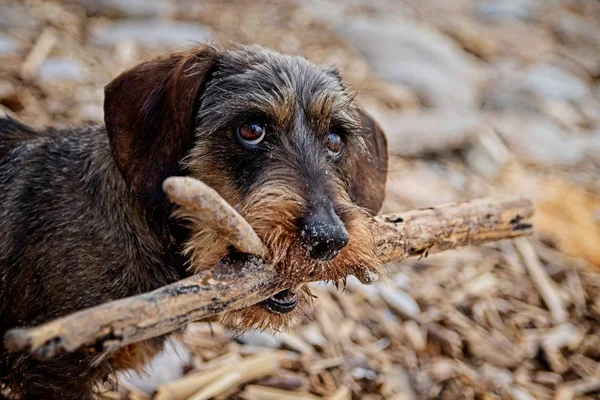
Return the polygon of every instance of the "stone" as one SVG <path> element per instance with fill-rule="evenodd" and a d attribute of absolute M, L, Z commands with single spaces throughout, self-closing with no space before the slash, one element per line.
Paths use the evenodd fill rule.
<path fill-rule="evenodd" d="M 421 313 L 418 303 L 406 292 L 399 290 L 392 289 L 384 285 L 379 286 L 380 295 L 384 300 L 393 310 L 404 318 L 414 319 L 418 319 Z"/>
<path fill-rule="evenodd" d="M 558 67 L 548 64 L 538 64 L 528 69 L 523 80 L 523 89 L 530 91 L 535 94 L 541 99 L 548 100 L 576 100 L 582 98 L 590 92 L 590 89 L 584 80 Z"/>
<path fill-rule="evenodd" d="M 80 82 L 85 80 L 86 74 L 85 68 L 80 61 L 58 57 L 50 57 L 43 62 L 39 69 L 38 74 L 39 79 L 44 82 L 57 81 L 69 81 Z"/>
<path fill-rule="evenodd" d="M 437 31 L 400 17 L 389 19 L 382 18 L 372 19 L 365 17 L 349 17 L 332 23 L 333 29 L 351 43 L 366 59 L 372 69 L 380 76 L 391 81 L 404 84 L 412 88 L 424 104 L 434 107 L 469 108 L 476 106 L 478 94 L 477 84 L 480 77 L 479 70 L 469 56 L 450 39 Z"/>
<path fill-rule="evenodd" d="M 515 23 L 508 23 L 506 24 L 487 24 L 485 29 L 486 33 L 493 41 L 496 47 L 496 52 L 494 58 L 487 60 L 494 63 L 497 59 L 518 61 L 523 64 L 528 65 L 547 59 L 548 54 L 552 54 L 558 50 L 555 42 L 555 38 L 552 32 L 542 26 L 533 24 Z"/>
<path fill-rule="evenodd" d="M 600 131 L 592 132 L 584 132 L 567 134 L 559 125 L 546 117 L 531 113 L 516 114 L 510 113 L 495 118 L 493 124 L 499 134 L 507 143 L 509 148 L 522 159 L 530 163 L 551 166 L 572 167 L 587 159 L 600 163 Z"/>
<path fill-rule="evenodd" d="M 565 102 L 572 101 L 577 102 L 590 94 L 591 88 L 584 79 L 552 64 L 540 63 L 523 70 L 508 64 L 497 66 L 497 77 L 486 94 L 484 103 L 487 107 L 492 109 L 525 110 L 542 112 L 544 102 Z"/>
<path fill-rule="evenodd" d="M 597 48 L 600 47 L 600 27 L 597 21 L 592 18 L 587 18 L 572 12 L 563 10 L 556 19 L 555 24 L 555 28 L 562 38 L 576 44 L 580 44 L 584 43 L 593 46 Z"/>
<path fill-rule="evenodd" d="M 262 331 L 244 331 L 238 338 L 239 341 L 247 345 L 258 347 L 273 349 L 278 349 L 281 345 L 281 341 L 279 337 L 277 337 L 271 333 Z"/>
<path fill-rule="evenodd" d="M 155 0 L 151 1 L 145 0 L 80 0 L 80 3 L 88 13 L 102 15 L 110 17 L 146 17 L 167 16 L 172 14 L 176 10 L 173 3 L 163 0 Z"/>
<path fill-rule="evenodd" d="M 39 21 L 28 11 L 26 7 L 18 4 L 6 5 L 8 4 L 1 4 L 0 21 L 0 29 L 15 29 L 34 30 L 39 25 Z"/>
<path fill-rule="evenodd" d="M 15 54 L 18 50 L 19 49 L 19 45 L 17 41 L 10 36 L 9 35 L 1 34 L 0 32 L 0 56 L 7 55 Z"/>
<path fill-rule="evenodd" d="M 211 40 L 213 36 L 212 30 L 198 23 L 194 24 L 156 19 L 134 19 L 94 26 L 91 30 L 91 40 L 100 45 L 106 45 L 113 46 L 128 40 L 133 41 L 140 45 L 151 48 L 174 48 L 188 46 L 198 42 L 205 42 Z"/>
<path fill-rule="evenodd" d="M 81 105 L 79 108 L 78 116 L 84 121 L 89 122 L 93 122 L 98 123 L 104 121 L 104 114 L 103 107 L 98 104 L 89 103 Z"/>
<path fill-rule="evenodd" d="M 387 137 L 390 154 L 406 157 L 418 157 L 426 154 L 443 152 L 460 149 L 468 145 L 483 127 L 484 123 L 481 113 L 474 111 L 459 111 L 451 109 L 437 109 L 413 112 L 414 111 L 398 112 L 383 110 L 379 108 L 372 107 L 367 109 L 374 118 L 381 126 Z"/>
<path fill-rule="evenodd" d="M 436 22 L 436 26 L 445 34 L 457 41 L 465 50 L 481 58 L 488 59 L 498 53 L 500 46 L 495 37 L 490 33 L 485 25 L 477 22 L 467 16 L 461 15 L 441 18 Z"/>
<path fill-rule="evenodd" d="M 396 166 L 392 164 L 390 168 L 388 182 L 386 189 L 386 197 L 381 213 L 392 212 L 408 208 L 431 207 L 442 203 L 446 203 L 459 200 L 459 189 L 464 189 L 465 182 L 460 182 L 460 176 L 453 175 L 452 171 L 441 171 L 433 166 L 424 161 L 414 161 L 409 165 Z"/>
<path fill-rule="evenodd" d="M 163 350 L 156 355 L 150 362 L 146 364 L 143 372 L 128 371 L 120 372 L 117 376 L 120 382 L 127 382 L 128 386 L 132 386 L 149 396 L 161 385 L 174 380 L 182 376 L 186 367 L 192 363 L 192 356 L 188 348 L 180 342 L 170 338 L 166 343 Z"/>
<path fill-rule="evenodd" d="M 406 11 L 410 8 L 400 8 L 394 7 L 394 0 L 364 1 L 366 0 L 346 0 L 342 1 L 336 0 L 292 0 L 292 2 L 302 7 L 305 12 L 313 18 L 320 21 L 328 23 L 346 18 L 354 13 L 356 9 L 373 14 L 381 15 L 392 12 L 397 13 Z"/>
<path fill-rule="evenodd" d="M 507 22 L 528 21 L 535 17 L 535 14 L 539 3 L 535 0 L 505 0 L 499 1 L 491 0 L 479 1 L 474 8 L 474 14 L 477 19 L 486 22 Z"/>

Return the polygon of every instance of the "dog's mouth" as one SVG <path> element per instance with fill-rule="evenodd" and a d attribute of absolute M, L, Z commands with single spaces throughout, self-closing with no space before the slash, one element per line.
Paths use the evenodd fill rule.
<path fill-rule="evenodd" d="M 261 306 L 267 311 L 273 314 L 280 315 L 286 314 L 294 310 L 298 304 L 298 293 L 289 289 L 285 290 L 281 291 L 260 303 Z"/>

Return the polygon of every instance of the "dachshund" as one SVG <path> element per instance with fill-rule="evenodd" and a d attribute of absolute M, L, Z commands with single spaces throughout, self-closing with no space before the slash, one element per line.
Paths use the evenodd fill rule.
<path fill-rule="evenodd" d="M 285 55 L 257 46 L 220 47 L 202 44 L 187 50 L 158 57 L 123 72 L 105 87 L 104 125 L 64 129 L 35 129 L 8 117 L 0 118 L 0 338 L 10 328 L 37 325 L 77 310 L 156 289 L 213 265 L 232 250 L 222 238 L 199 221 L 184 216 L 166 199 L 161 183 L 169 176 L 192 176 L 211 186 L 248 221 L 266 245 L 279 273 L 290 283 L 289 288 L 256 305 L 223 315 L 225 321 L 239 328 L 286 329 L 308 301 L 309 291 L 300 285 L 301 278 L 322 270 L 333 279 L 341 279 L 359 265 L 377 271 L 380 261 L 369 226 L 373 214 L 378 213 L 384 198 L 388 159 L 386 136 L 377 123 L 357 105 L 352 93 L 335 69 L 314 64 L 301 57 Z M 98 382 L 118 370 L 140 367 L 161 349 L 164 337 L 131 345 L 112 354 L 78 351 L 42 361 L 23 354 L 13 354 L 0 344 L 0 388 L 17 399 L 92 399 Z"/>

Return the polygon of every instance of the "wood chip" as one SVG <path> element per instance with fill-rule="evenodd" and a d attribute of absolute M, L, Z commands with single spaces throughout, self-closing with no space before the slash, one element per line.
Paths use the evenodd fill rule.
<path fill-rule="evenodd" d="M 555 322 L 562 322 L 566 320 L 567 314 L 562 300 L 555 290 L 554 285 L 550 278 L 544 269 L 533 247 L 527 239 L 516 239 L 515 243 L 523 258 L 528 271 L 531 276 L 536 287 L 550 311 Z"/>
<path fill-rule="evenodd" d="M 57 37 L 51 28 L 46 28 L 37 39 L 26 58 L 21 67 L 21 76 L 26 79 L 30 79 L 33 78 L 39 68 L 46 59 L 54 47 L 57 41 Z"/>

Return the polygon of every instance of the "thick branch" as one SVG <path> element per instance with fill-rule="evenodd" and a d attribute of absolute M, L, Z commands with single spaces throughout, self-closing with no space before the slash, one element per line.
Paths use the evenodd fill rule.
<path fill-rule="evenodd" d="M 283 289 L 273 266 L 252 256 L 242 259 L 224 259 L 210 271 L 204 272 L 148 293 L 107 303 L 78 312 L 33 328 L 13 329 L 6 334 L 6 346 L 11 350 L 31 350 L 36 357 L 49 358 L 62 351 L 71 352 L 84 347 L 105 351 L 113 351 L 129 344 L 172 332 L 189 323 L 227 311 L 235 310 L 258 303 Z M 397 261 L 409 256 L 426 254 L 473 244 L 479 244 L 526 235 L 532 232 L 531 218 L 534 208 L 530 201 L 518 198 L 481 199 L 402 213 L 376 217 L 373 229 L 379 250 L 388 258 L 384 261 Z M 371 276 L 357 276 L 364 282 L 372 281 Z"/>

